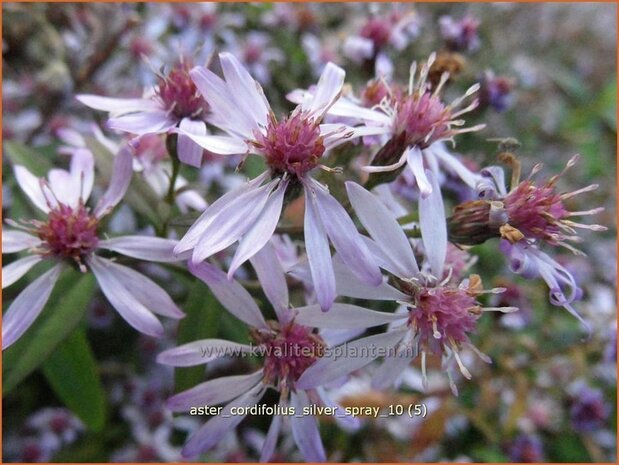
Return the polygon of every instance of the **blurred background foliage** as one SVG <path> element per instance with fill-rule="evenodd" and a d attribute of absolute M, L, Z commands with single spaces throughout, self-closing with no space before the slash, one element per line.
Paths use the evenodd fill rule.
<path fill-rule="evenodd" d="M 452 80 L 448 94 L 458 95 L 488 69 L 512 81 L 511 103 L 505 111 L 478 110 L 467 123 L 487 122 L 485 131 L 459 137 L 456 149 L 478 166 L 496 163 L 497 142 L 488 139 L 516 137 L 525 174 L 539 161 L 546 165 L 542 175 L 558 173 L 574 152 L 582 155 L 582 161 L 560 181 L 565 191 L 596 182 L 601 188 L 574 201 L 573 211 L 603 205 L 607 210 L 596 221 L 610 227 L 605 234 L 584 234 L 588 259 L 564 254 L 558 258 L 576 274 L 585 291 L 584 300 L 578 304 L 594 335 L 586 341 L 576 319 L 547 303 L 547 290 L 542 282 L 526 282 L 508 273 L 494 241 L 473 248 L 479 259 L 473 269 L 492 285 L 508 286 L 521 309 L 518 321 L 511 316 L 487 315 L 481 319 L 473 342 L 491 357 L 494 364 L 475 363 L 473 381 L 459 383 L 460 397 L 453 397 L 448 389 L 424 394 L 406 389 L 394 393 L 374 392 L 362 384 L 340 399 L 345 405 L 385 405 L 425 402 L 431 410 L 423 422 L 406 418 L 366 421 L 364 427 L 354 435 L 337 429 L 327 418 L 320 422 L 329 457 L 336 461 L 504 461 L 603 462 L 616 460 L 616 9 L 614 4 L 449 4 L 398 5 L 419 15 L 420 35 L 402 51 L 390 51 L 397 79 L 406 82 L 411 61 L 422 60 L 440 48 L 439 17 L 470 15 L 479 20 L 480 50 L 463 56 L 463 70 Z M 372 69 L 352 63 L 339 53 L 345 37 L 358 32 L 371 7 L 361 4 L 308 4 L 291 6 L 286 26 L 272 27 L 263 18 L 277 10 L 272 4 L 220 4 L 203 10 L 198 4 L 3 4 L 3 219 L 34 218 L 35 213 L 18 190 L 10 167 L 17 162 L 42 175 L 51 166 L 64 163 L 56 153 L 56 131 L 65 126 L 84 128 L 92 121 L 104 123 L 103 115 L 83 108 L 73 99 L 76 92 L 100 93 L 112 96 L 139 95 L 145 85 L 154 83 L 150 67 L 139 58 L 147 53 L 156 67 L 161 62 L 171 66 L 182 49 L 178 42 L 206 45 L 197 55 L 229 47 L 230 34 L 240 42 L 252 31 L 265 31 L 284 58 L 269 64 L 270 82 L 264 90 L 278 115 L 294 107 L 285 100 L 286 92 L 315 83 L 316 73 L 302 44 L 304 34 L 313 34 L 347 71 L 347 80 L 355 88 L 374 76 Z M 176 343 L 175 338 L 154 341 L 133 331 L 111 311 L 90 277 L 68 274 L 56 289 L 41 318 L 20 342 L 3 354 L 3 461 L 176 461 L 185 426 L 170 428 L 171 418 L 161 403 L 170 394 L 204 380 L 204 369 L 180 369 L 174 374 L 154 363 L 155 354 Z M 180 342 L 215 336 L 245 342 L 248 335 L 202 286 L 179 268 L 142 266 L 163 284 L 188 315 L 177 328 L 169 328 Z M 154 228 L 162 215 L 161 203 L 148 186 L 134 180 L 127 201 L 110 222 L 111 231 Z M 207 457 L 209 460 L 238 461 L 258 459 L 252 445 L 254 435 L 266 431 L 267 418 L 248 418 L 237 436 Z M 65 425 L 58 431 L 53 422 L 35 426 L 31 418 L 40 412 L 63 406 Z M 226 189 L 215 182 L 204 187 L 195 171 L 183 166 L 183 174 L 212 199 Z M 104 186 L 110 167 L 109 155 L 91 140 Z M 208 375 L 245 371 L 247 362 L 209 367 Z M 243 165 L 242 173 L 255 176 L 263 167 L 253 156 Z M 69 435 L 65 415 L 75 415 L 82 425 Z M 4 309 L 17 294 L 19 285 L 3 292 Z M 299 460 L 283 447 L 279 460 Z M 583 417 L 594 420 L 594 427 L 582 427 Z M 223 167 L 226 174 L 234 171 L 234 164 Z M 250 274 L 245 284 L 256 285 Z"/>

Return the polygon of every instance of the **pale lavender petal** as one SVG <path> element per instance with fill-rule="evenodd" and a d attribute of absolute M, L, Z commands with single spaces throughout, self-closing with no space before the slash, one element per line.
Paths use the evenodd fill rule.
<path fill-rule="evenodd" d="M 330 61 L 325 67 L 321 75 L 317 84 L 313 99 L 306 104 L 302 104 L 304 110 L 306 110 L 317 116 L 321 116 L 339 97 L 344 83 L 345 75 L 345 71 L 341 68 Z"/>
<path fill-rule="evenodd" d="M 462 179 L 462 181 L 470 187 L 474 189 L 481 176 L 468 169 L 463 163 L 450 153 L 448 151 L 440 141 L 431 145 L 427 150 L 431 151 L 441 162 L 449 170 L 453 172 Z M 502 169 L 500 173 L 503 173 Z"/>
<path fill-rule="evenodd" d="M 356 329 L 337 330 L 331 329 L 320 329 L 318 333 L 325 343 L 330 347 L 342 344 L 360 336 L 365 332 L 366 328 L 358 328 Z"/>
<path fill-rule="evenodd" d="M 61 203 L 73 207 L 77 206 L 79 199 L 79 190 L 73 190 L 73 181 L 72 177 L 68 171 L 61 169 L 51 169 L 47 175 L 49 182 L 49 186 L 56 200 Z"/>
<path fill-rule="evenodd" d="M 263 369 L 248 375 L 228 376 L 214 379 L 201 383 L 190 389 L 181 392 L 173 396 L 166 401 L 166 407 L 174 412 L 187 412 L 193 407 L 204 405 L 215 405 L 227 402 L 237 397 L 250 390 L 261 381 L 263 374 Z"/>
<path fill-rule="evenodd" d="M 138 301 L 148 310 L 153 313 L 177 319 L 184 317 L 184 314 L 180 309 L 172 300 L 166 291 L 149 278 L 140 273 L 125 266 L 107 260 L 106 264 L 108 269 L 125 288 L 130 291 L 134 298 Z"/>
<path fill-rule="evenodd" d="M 360 106 L 346 98 L 341 98 L 335 102 L 328 112 L 329 115 L 337 116 L 370 122 L 379 123 L 379 126 L 385 129 L 385 132 L 391 128 L 391 118 L 383 112 L 378 110 L 374 110 Z"/>
<path fill-rule="evenodd" d="M 180 128 L 172 132 L 177 132 L 179 136 L 185 136 L 199 146 L 212 152 L 221 155 L 229 155 L 244 154 L 248 152 L 248 145 L 241 139 L 236 137 L 209 135 L 204 135 L 202 136 L 194 134 Z"/>
<path fill-rule="evenodd" d="M 392 357 L 387 357 L 373 374 L 372 377 L 372 387 L 375 389 L 383 390 L 391 388 L 395 385 L 397 380 L 411 363 L 411 358 L 408 354 L 404 354 L 401 356 L 397 355 Z"/>
<path fill-rule="evenodd" d="M 16 297 L 2 317 L 2 350 L 4 350 L 17 341 L 32 324 L 42 310 L 48 300 L 61 272 L 63 268 L 63 264 L 58 264 L 31 283 Z"/>
<path fill-rule="evenodd" d="M 357 63 L 359 63 L 366 59 L 371 58 L 374 54 L 374 42 L 370 39 L 359 36 L 350 36 L 345 41 L 343 45 L 343 51 L 345 56 Z"/>
<path fill-rule="evenodd" d="M 41 243 L 40 239 L 27 233 L 21 231 L 7 230 L 6 228 L 2 228 L 2 253 L 14 253 L 34 247 Z"/>
<path fill-rule="evenodd" d="M 94 157 L 91 151 L 85 148 L 73 151 L 71 162 L 70 172 L 72 180 L 72 188 L 75 194 L 74 205 L 76 205 L 80 198 L 83 202 L 87 201 L 91 193 L 94 183 Z"/>
<path fill-rule="evenodd" d="M 216 297 L 226 309 L 240 320 L 256 328 L 269 328 L 263 317 L 257 305 L 251 296 L 239 283 L 234 280 L 228 280 L 226 274 L 216 267 L 206 262 L 195 264 L 189 262 L 188 267 L 191 273 L 206 283 Z"/>
<path fill-rule="evenodd" d="M 117 130 L 138 135 L 162 133 L 176 126 L 177 122 L 165 111 L 158 111 L 154 112 L 143 112 L 120 116 L 109 119 L 106 124 L 109 129 Z"/>
<path fill-rule="evenodd" d="M 382 283 L 375 287 L 368 286 L 356 277 L 347 266 L 342 263 L 338 255 L 333 256 L 333 267 L 335 275 L 337 295 L 345 296 L 363 299 L 374 300 L 385 300 L 392 301 L 406 299 L 407 296 L 393 287 L 383 280 Z M 366 240 L 366 245 L 370 242 Z"/>
<path fill-rule="evenodd" d="M 255 128 L 255 123 L 247 112 L 245 106 L 238 107 L 225 82 L 211 71 L 204 67 L 195 67 L 190 71 L 190 75 L 196 86 L 202 95 L 209 104 L 214 124 L 230 133 L 235 135 L 242 139 L 254 139 L 253 131 Z"/>
<path fill-rule="evenodd" d="M 351 342 L 344 346 L 344 353 L 339 357 L 329 358 L 325 357 L 309 367 L 301 376 L 294 385 L 299 389 L 309 389 L 325 385 L 367 365 L 384 354 L 385 349 L 395 347 L 403 338 L 408 330 L 406 328 L 385 333 L 374 335 Z M 349 354 L 354 354 L 357 356 L 349 356 Z"/>
<path fill-rule="evenodd" d="M 273 234 L 281 216 L 283 201 L 288 183 L 287 181 L 282 181 L 274 192 L 270 196 L 258 218 L 248 231 L 243 235 L 229 268 L 228 277 L 231 278 L 239 267 L 247 260 L 256 254 L 269 240 Z"/>
<path fill-rule="evenodd" d="M 114 162 L 112 175 L 107 189 L 99 201 L 93 212 L 96 217 L 100 218 L 106 215 L 118 204 L 125 194 L 130 184 L 133 173 L 133 149 L 126 143 L 120 150 L 116 156 Z"/>
<path fill-rule="evenodd" d="M 251 76 L 239 61 L 231 54 L 226 52 L 219 55 L 222 70 L 229 90 L 240 108 L 244 108 L 251 116 L 253 120 L 257 123 L 256 128 L 267 125 L 267 117 L 270 111 L 270 108 L 261 87 Z"/>
<path fill-rule="evenodd" d="M 447 250 L 447 230 L 445 212 L 441 192 L 436 178 L 430 170 L 426 170 L 426 174 L 432 186 L 432 192 L 428 197 L 419 199 L 419 207 L 420 227 L 425 254 L 430 265 L 432 271 L 435 276 L 441 278 Z"/>
<path fill-rule="evenodd" d="M 103 293 L 112 305 L 127 322 L 136 329 L 141 332 L 151 336 L 159 337 L 163 335 L 163 328 L 161 324 L 153 314 L 141 303 L 137 299 L 130 290 L 125 287 L 123 282 L 112 267 L 110 261 L 93 255 L 87 261 L 95 276 Z"/>
<path fill-rule="evenodd" d="M 293 415 L 290 419 L 294 439 L 306 462 L 326 462 L 326 457 L 324 447 L 322 443 L 316 417 L 308 415 Z M 295 409 L 296 412 L 302 412 L 304 408 L 311 405 L 307 394 L 301 390 L 291 392 L 291 404 Z"/>
<path fill-rule="evenodd" d="M 245 417 L 244 415 L 233 415 L 230 410 L 235 407 L 238 409 L 255 405 L 259 402 L 266 389 L 265 385 L 259 384 L 250 391 L 234 400 L 223 409 L 221 414 L 213 418 L 193 434 L 185 445 L 182 451 L 183 457 L 187 459 L 195 458 L 200 454 L 210 449 L 219 443 L 227 433 L 236 427 Z"/>
<path fill-rule="evenodd" d="M 197 263 L 224 249 L 240 239 L 254 224 L 261 215 L 272 190 L 279 181 L 275 180 L 268 184 L 251 191 L 246 195 L 233 200 L 226 210 L 220 212 L 203 231 L 202 236 L 194 248 L 191 261 Z"/>
<path fill-rule="evenodd" d="M 273 415 L 262 449 L 260 458 L 260 462 L 263 463 L 269 462 L 274 454 L 282 424 L 283 420 L 283 415 Z M 285 402 L 282 400 L 279 404 L 283 407 L 285 406 Z"/>
<path fill-rule="evenodd" d="M 225 340 L 217 339 L 204 339 L 185 344 L 162 352 L 157 357 L 157 363 L 179 367 L 185 367 L 205 364 L 215 359 L 227 356 L 239 355 L 251 352 L 252 348 L 248 345 L 241 344 Z"/>
<path fill-rule="evenodd" d="M 191 139 L 182 132 L 186 132 L 199 136 L 205 136 L 207 132 L 205 123 L 201 121 L 195 121 L 189 118 L 183 118 L 178 127 L 183 131 L 178 134 L 178 140 L 177 147 L 178 157 L 180 161 L 189 165 L 199 168 L 202 164 L 203 148 L 197 144 Z"/>
<path fill-rule="evenodd" d="M 304 233 L 308 260 L 315 292 L 318 300 L 323 311 L 327 311 L 331 306 L 336 297 L 335 282 L 335 278 L 331 258 L 329 245 L 326 233 L 318 212 L 315 196 L 310 188 L 304 184 L 305 200 Z"/>
<path fill-rule="evenodd" d="M 174 252 L 174 248 L 179 242 L 171 239 L 145 236 L 122 236 L 114 238 L 99 241 L 98 247 L 120 253 L 124 255 L 142 260 L 160 262 L 173 262 L 181 260 Z"/>
<path fill-rule="evenodd" d="M 35 206 L 45 213 L 49 212 L 50 208 L 43 193 L 41 186 L 41 180 L 28 171 L 26 168 L 20 165 L 14 165 L 14 172 L 16 180 L 19 186 Z"/>
<path fill-rule="evenodd" d="M 417 146 L 407 149 L 407 162 L 415 178 L 422 198 L 429 196 L 432 191 L 432 186 L 426 176 L 423 161 L 423 155 L 420 149 Z"/>
<path fill-rule="evenodd" d="M 273 306 L 279 321 L 283 324 L 288 323 L 291 315 L 288 308 L 289 304 L 289 299 L 288 288 L 283 270 L 271 243 L 269 242 L 250 259 L 266 297 Z"/>
<path fill-rule="evenodd" d="M 346 329 L 367 328 L 377 326 L 399 320 L 407 319 L 407 315 L 400 315 L 392 313 L 382 312 L 371 310 L 351 304 L 338 303 L 334 303 L 328 312 L 322 312 L 318 305 L 314 305 L 296 308 L 292 311 L 296 313 L 294 322 L 310 327 L 334 329 Z"/>
<path fill-rule="evenodd" d="M 88 107 L 98 110 L 107 111 L 118 115 L 133 112 L 152 111 L 161 110 L 162 108 L 160 104 L 153 100 L 148 99 L 114 98 L 85 94 L 76 95 L 76 99 Z"/>
<path fill-rule="evenodd" d="M 360 137 L 375 135 L 381 135 L 389 132 L 391 129 L 381 126 L 363 126 L 355 127 L 339 124 L 320 124 L 321 133 L 325 134 L 324 141 L 325 150 L 330 150 L 344 143 L 351 141 Z"/>
<path fill-rule="evenodd" d="M 56 131 L 56 134 L 61 141 L 73 147 L 85 147 L 86 145 L 85 141 L 82 135 L 77 131 L 68 127 L 64 127 L 60 128 Z"/>
<path fill-rule="evenodd" d="M 208 207 L 208 204 L 204 198 L 195 190 L 185 190 L 176 194 L 176 203 L 182 213 L 187 213 L 190 209 L 202 211 Z"/>
<path fill-rule="evenodd" d="M 334 401 L 331 398 L 321 386 L 315 390 L 324 406 L 334 408 L 336 412 L 334 416 L 335 421 L 337 422 L 339 426 L 348 431 L 353 431 L 358 430 L 361 425 L 360 419 L 344 413 L 344 409 Z"/>
<path fill-rule="evenodd" d="M 31 268 L 42 260 L 42 256 L 38 255 L 30 255 L 19 259 L 7 265 L 2 268 L 2 288 L 8 287 L 14 283 L 27 273 Z"/>
<path fill-rule="evenodd" d="M 244 203 L 247 197 L 254 196 L 255 189 L 268 177 L 269 173 L 265 172 L 254 179 L 244 184 L 238 188 L 225 194 L 208 207 L 190 228 L 185 235 L 179 242 L 175 249 L 175 253 L 181 253 L 191 249 L 195 246 L 205 230 L 220 213 L 225 210 L 229 210 L 234 201 L 238 200 L 240 203 Z"/>
<path fill-rule="evenodd" d="M 401 276 L 414 277 L 419 271 L 419 269 L 411 245 L 402 228 L 394 216 L 377 197 L 359 185 L 353 182 L 346 182 L 347 193 L 353 207 L 362 224 L 387 257 L 398 267 Z"/>
<path fill-rule="evenodd" d="M 355 225 L 344 208 L 321 185 L 314 181 L 312 185 L 315 194 L 316 204 L 326 231 L 341 259 L 358 278 L 370 285 L 377 286 L 382 282 L 382 275 L 376 261 L 359 234 Z"/>

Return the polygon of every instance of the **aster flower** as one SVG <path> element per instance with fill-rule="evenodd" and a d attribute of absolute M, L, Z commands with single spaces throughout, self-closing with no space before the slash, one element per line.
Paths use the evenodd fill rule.
<path fill-rule="evenodd" d="M 445 41 L 447 48 L 452 51 L 463 52 L 473 52 L 478 50 L 480 46 L 480 42 L 478 34 L 478 30 L 480 22 L 471 16 L 467 15 L 458 20 L 453 19 L 451 16 L 443 16 L 439 19 L 440 31 L 442 37 Z"/>
<path fill-rule="evenodd" d="M 142 98 L 133 98 L 127 99 L 106 97 L 87 94 L 77 95 L 77 99 L 82 103 L 97 110 L 108 111 L 111 115 L 106 125 L 111 129 L 138 135 L 167 133 L 172 129 L 178 127 L 184 131 L 178 137 L 177 149 L 179 160 L 195 167 L 201 167 L 203 150 L 184 134 L 189 133 L 201 136 L 207 133 L 206 122 L 208 118 L 209 105 L 199 94 L 193 81 L 189 75 L 190 61 L 181 59 L 180 63 L 173 68 L 166 76 L 160 75 L 158 85 Z"/>
<path fill-rule="evenodd" d="M 565 201 L 577 195 L 595 190 L 598 186 L 593 184 L 575 191 L 560 194 L 556 192 L 556 185 L 561 176 L 578 161 L 578 156 L 572 157 L 562 172 L 550 178 L 540 185 L 533 181 L 533 176 L 543 168 L 541 164 L 536 165 L 527 179 L 520 181 L 521 165 L 515 157 L 506 155 L 504 160 L 512 166 L 511 191 L 506 190 L 503 170 L 498 165 L 481 170 L 483 178 L 478 182 L 477 191 L 481 200 L 466 202 L 456 207 L 448 220 L 450 240 L 467 245 L 479 244 L 493 237 L 501 237 L 500 249 L 508 258 L 511 271 L 530 279 L 542 277 L 550 289 L 550 303 L 564 307 L 588 327 L 570 303 L 582 298 L 582 292 L 571 273 L 563 266 L 540 249 L 539 245 L 561 246 L 579 255 L 585 254 L 569 243 L 583 240 L 577 235 L 577 229 L 588 229 L 594 231 L 606 231 L 606 227 L 597 224 L 587 225 L 573 221 L 571 217 L 593 215 L 603 211 L 603 207 L 578 212 L 568 211 Z"/>
<path fill-rule="evenodd" d="M 72 153 L 70 170 L 54 169 L 48 173 L 48 179 L 39 179 L 21 165 L 15 165 L 14 172 L 18 184 L 34 205 L 46 215 L 46 220 L 6 221 L 16 229 L 2 228 L 2 254 L 28 251 L 28 255 L 2 267 L 2 288 L 6 287 L 16 282 L 39 262 L 50 261 L 54 266 L 30 284 L 17 296 L 3 316 L 2 335 L 3 350 L 15 342 L 31 325 L 43 309 L 62 271 L 68 266 L 75 266 L 83 272 L 92 271 L 106 297 L 127 322 L 141 332 L 154 336 L 162 336 L 163 328 L 153 313 L 179 319 L 184 315 L 163 289 L 148 278 L 127 267 L 96 255 L 98 249 L 110 250 L 135 258 L 158 262 L 170 262 L 178 259 L 172 254 L 176 241 L 152 237 L 128 236 L 105 239 L 100 238 L 99 224 L 102 218 L 110 213 L 126 193 L 132 174 L 132 149 L 125 145 L 116 157 L 113 173 L 108 188 L 92 211 L 86 205 L 94 183 L 94 159 L 90 151 L 80 148 Z"/>
<path fill-rule="evenodd" d="M 272 63 L 282 63 L 285 57 L 282 51 L 271 44 L 271 40 L 269 35 L 263 32 L 255 31 L 250 31 L 242 41 L 239 41 L 235 34 L 226 34 L 224 37 L 227 51 L 232 54 L 239 57 L 242 62 L 247 69 L 261 84 L 266 85 L 271 82 L 271 72 L 269 68 Z"/>
<path fill-rule="evenodd" d="M 385 60 L 390 61 L 384 51 L 389 45 L 397 50 L 403 50 L 412 40 L 418 36 L 420 28 L 418 15 L 413 11 L 404 11 L 400 9 L 394 9 L 390 12 L 382 15 L 373 15 L 363 24 L 358 34 L 349 36 L 343 44 L 343 54 L 358 64 L 366 60 L 370 60 L 378 62 Z"/>
<path fill-rule="evenodd" d="M 601 390 L 589 387 L 584 383 L 577 383 L 572 390 L 573 390 L 570 409 L 570 419 L 573 429 L 582 433 L 587 433 L 595 431 L 603 427 L 611 412 L 611 408 L 604 398 L 604 394 Z"/>
<path fill-rule="evenodd" d="M 328 310 L 335 297 L 335 282 L 331 265 L 328 237 L 345 262 L 366 284 L 377 285 L 381 280 L 380 271 L 345 210 L 323 185 L 314 180 L 311 175 L 313 169 L 322 167 L 320 160 L 328 150 L 353 138 L 374 132 L 375 128 L 363 127 L 354 128 L 341 124 L 321 124 L 323 116 L 339 97 L 344 79 L 344 71 L 333 64 L 327 65 L 316 87 L 315 97 L 298 106 L 288 117 L 277 120 L 264 96 L 261 88 L 232 55 L 225 53 L 219 56 L 226 81 L 204 68 L 194 68 L 190 73 L 200 91 L 211 104 L 212 114 L 217 123 L 229 136 L 196 136 L 189 133 L 184 133 L 206 149 L 219 154 L 234 154 L 251 152 L 264 157 L 268 170 L 240 188 L 226 194 L 211 205 L 182 238 L 175 250 L 179 253 L 192 250 L 192 263 L 198 263 L 238 241 L 239 245 L 230 265 L 228 276 L 232 276 L 239 267 L 265 245 L 274 232 L 281 214 L 285 195 L 294 195 L 302 189 L 305 197 L 305 239 L 315 289 L 323 310 Z"/>
<path fill-rule="evenodd" d="M 207 284 L 219 301 L 237 318 L 250 326 L 251 346 L 218 339 L 195 341 L 161 353 L 157 359 L 159 363 L 175 366 L 189 366 L 200 365 L 226 355 L 259 355 L 263 357 L 262 368 L 251 374 L 211 379 L 168 399 L 168 407 L 174 411 L 185 412 L 198 405 L 215 405 L 227 403 L 221 414 L 210 420 L 189 439 L 183 450 L 184 458 L 193 458 L 210 449 L 242 421 L 245 415 L 230 414 L 232 408 L 256 406 L 268 389 L 275 389 L 280 395 L 277 411 L 282 412 L 293 406 L 298 415 L 276 414 L 273 418 L 261 454 L 261 461 L 267 461 L 272 457 L 283 422 L 289 420 L 295 442 L 307 461 L 325 461 L 326 457 L 315 417 L 298 414 L 309 405 L 336 406 L 318 382 L 309 389 L 298 388 L 297 381 L 308 368 L 327 354 L 330 345 L 342 342 L 358 334 L 358 330 L 393 320 L 394 316 L 346 304 L 334 304 L 332 308 L 337 314 L 323 313 L 318 305 L 290 309 L 287 284 L 273 247 L 268 244 L 250 259 L 266 296 L 276 315 L 278 321 L 266 321 L 250 294 L 236 280 L 229 280 L 225 273 L 209 263 L 189 264 L 190 271 Z M 317 332 L 310 323 L 325 317 L 337 331 Z M 347 428 L 356 427 L 356 420 L 339 414 L 335 419 Z"/>
<path fill-rule="evenodd" d="M 334 103 L 328 110 L 329 115 L 349 118 L 360 121 L 376 129 L 376 133 L 384 136 L 387 141 L 374 157 L 371 165 L 363 168 L 367 173 L 397 172 L 407 165 L 413 173 L 422 197 L 428 196 L 432 189 L 425 174 L 425 164 L 438 176 L 440 164 L 456 174 L 470 187 L 475 187 L 479 177 L 463 165 L 458 159 L 448 152 L 443 142 L 450 139 L 453 144 L 455 135 L 479 130 L 486 126 L 482 124 L 470 127 L 462 127 L 465 123 L 460 116 L 476 108 L 479 102 L 475 99 L 466 107 L 460 108 L 461 104 L 470 96 L 479 90 L 479 84 L 472 85 L 463 95 L 449 104 L 443 103 L 440 96 L 441 91 L 449 76 L 448 72 L 443 73 L 439 82 L 434 89 L 430 87 L 428 80 L 429 71 L 436 58 L 434 52 L 421 68 L 417 77 L 417 62 L 412 63 L 409 84 L 407 92 L 385 82 L 377 82 L 362 104 L 343 98 Z M 298 90 L 288 95 L 293 102 L 305 101 L 312 97 L 311 93 Z"/>
<path fill-rule="evenodd" d="M 368 293 L 348 271 L 338 267 L 338 293 L 346 296 L 369 299 L 392 300 L 401 305 L 399 311 L 389 316 L 395 318 L 387 332 L 354 341 L 350 346 L 371 348 L 377 345 L 390 349 L 390 354 L 374 374 L 373 383 L 376 388 L 384 388 L 393 384 L 414 357 L 420 354 L 423 380 L 426 384 L 426 356 L 433 355 L 441 357 L 453 391 L 457 393 L 450 366 L 454 360 L 463 376 L 470 379 L 471 375 L 461 360 L 460 353 L 463 348 L 470 348 L 488 363 L 490 358 L 478 351 L 470 341 L 469 334 L 474 331 L 477 320 L 484 311 L 512 312 L 518 309 L 510 307 L 483 307 L 477 298 L 484 293 L 500 293 L 503 289 L 484 290 L 479 276 L 471 275 L 457 286 L 450 282 L 450 276 L 443 278 L 447 246 L 443 204 L 434 175 L 428 170 L 426 174 L 435 189 L 430 196 L 420 201 L 420 226 L 427 264 L 420 269 L 409 241 L 395 217 L 375 196 L 357 184 L 348 181 L 346 185 L 351 203 L 361 222 L 372 238 L 366 242 L 381 263 L 381 267 L 390 273 L 389 284 Z M 381 356 L 381 351 L 374 351 L 369 356 L 335 360 L 321 360 L 307 370 L 299 379 L 298 386 L 306 389 L 320 383 L 325 383 L 364 366 Z M 317 327 L 329 327 L 330 322 L 327 318 L 314 322 Z M 328 318 L 338 318 L 340 308 L 331 310 Z"/>

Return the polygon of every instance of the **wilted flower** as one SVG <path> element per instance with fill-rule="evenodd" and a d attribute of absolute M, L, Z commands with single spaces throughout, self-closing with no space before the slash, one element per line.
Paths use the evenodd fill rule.
<path fill-rule="evenodd" d="M 309 389 L 299 388 L 297 381 L 309 367 L 324 356 L 329 347 L 330 334 L 313 329 L 311 323 L 326 316 L 336 329 L 353 330 L 375 325 L 377 312 L 346 304 L 333 304 L 332 313 L 324 314 L 318 305 L 299 308 L 289 308 L 287 283 L 273 248 L 268 244 L 250 259 L 265 293 L 277 317 L 277 321 L 266 321 L 250 294 L 236 280 L 229 280 L 223 272 L 209 263 L 188 264 L 192 273 L 206 283 L 217 298 L 233 315 L 250 326 L 251 346 L 218 339 L 196 341 L 162 352 L 158 357 L 159 363 L 175 366 L 191 366 L 203 364 L 226 355 L 259 355 L 263 357 L 262 368 L 251 374 L 211 379 L 168 399 L 168 407 L 174 411 L 185 412 L 196 406 L 226 404 L 221 414 L 211 419 L 189 439 L 183 450 L 184 458 L 193 458 L 215 446 L 226 434 L 240 423 L 247 413 L 231 413 L 232 409 L 247 408 L 257 405 L 267 389 L 274 389 L 281 395 L 261 453 L 261 461 L 268 461 L 274 453 L 283 422 L 289 420 L 295 442 L 307 461 L 325 461 L 326 457 L 315 417 L 301 414 L 302 409 L 311 405 L 336 406 L 318 382 Z M 356 425 L 355 418 L 336 416 L 336 420 L 350 427 Z M 341 341 L 351 337 L 349 332 L 344 331 L 336 339 Z M 297 414 L 290 413 L 292 406 Z"/>
<path fill-rule="evenodd" d="M 550 303 L 565 308 L 587 326 L 570 303 L 582 297 L 582 292 L 570 271 L 538 248 L 542 244 L 564 247 L 577 254 L 584 254 L 568 242 L 580 242 L 581 238 L 576 233 L 576 229 L 589 229 L 595 231 L 605 231 L 606 227 L 599 225 L 586 225 L 570 220 L 572 216 L 592 215 L 602 211 L 603 207 L 577 212 L 569 211 L 564 202 L 579 194 L 594 190 L 599 186 L 595 184 L 567 193 L 559 194 L 555 192 L 557 182 L 564 173 L 577 162 L 578 156 L 572 157 L 562 172 L 550 178 L 542 185 L 537 185 L 531 178 L 542 168 L 541 164 L 536 165 L 527 179 L 520 181 L 520 163 L 513 155 L 506 155 L 504 160 L 512 166 L 512 188 L 508 193 L 505 187 L 504 172 L 500 167 L 494 166 L 482 170 L 482 177 L 477 186 L 479 197 L 484 199 L 464 203 L 457 206 L 448 220 L 450 239 L 456 243 L 473 245 L 481 243 L 493 237 L 501 237 L 500 249 L 509 259 L 509 266 L 512 271 L 529 279 L 541 277 L 550 287 Z"/>
<path fill-rule="evenodd" d="M 147 277 L 127 267 L 96 255 L 98 249 L 112 250 L 137 259 L 161 262 L 169 262 L 179 260 L 172 254 L 176 241 L 166 239 L 140 236 L 127 236 L 108 239 L 100 239 L 99 222 L 120 202 L 126 191 L 132 176 L 132 149 L 125 145 L 116 157 L 113 174 L 107 189 L 92 212 L 86 205 L 94 183 L 94 158 L 89 150 L 82 148 L 72 153 L 70 171 L 55 169 L 48 172 L 48 179 L 39 179 L 21 165 L 15 165 L 14 170 L 17 183 L 35 206 L 47 216 L 46 220 L 6 221 L 15 228 L 2 230 L 2 253 L 14 253 L 27 250 L 30 254 L 3 267 L 2 286 L 6 287 L 17 281 L 39 262 L 49 260 L 55 265 L 25 288 L 14 300 L 4 315 L 2 329 L 3 350 L 14 343 L 32 324 L 44 307 L 60 274 L 66 266 L 74 266 L 85 272 L 89 269 L 93 272 L 103 292 L 110 302 L 127 322 L 140 331 L 153 336 L 160 336 L 164 329 L 153 313 L 179 319 L 184 315 L 165 291 Z"/>
<path fill-rule="evenodd" d="M 239 244 L 227 275 L 232 276 L 239 267 L 265 245 L 274 232 L 280 217 L 286 195 L 296 195 L 302 188 L 305 196 L 305 231 L 306 245 L 316 292 L 322 308 L 327 311 L 335 298 L 335 282 L 331 265 L 328 237 L 347 265 L 366 283 L 376 285 L 382 280 L 379 270 L 344 208 L 331 196 L 326 188 L 311 177 L 312 170 L 324 166 L 319 162 L 328 150 L 353 138 L 374 132 L 374 128 L 366 127 L 353 128 L 342 124 L 321 124 L 323 116 L 339 97 L 344 79 L 344 71 L 333 64 L 327 65 L 316 87 L 316 97 L 299 105 L 289 116 L 278 121 L 269 106 L 260 87 L 232 55 L 224 53 L 219 56 L 226 80 L 224 81 L 205 68 L 194 68 L 191 74 L 201 92 L 211 103 L 212 114 L 220 128 L 228 132 L 229 136 L 197 136 L 187 133 L 193 140 L 212 152 L 222 154 L 255 153 L 265 158 L 268 170 L 240 188 L 226 194 L 210 206 L 182 238 L 175 250 L 180 253 L 193 249 L 191 261 L 196 264 L 239 240 Z"/>

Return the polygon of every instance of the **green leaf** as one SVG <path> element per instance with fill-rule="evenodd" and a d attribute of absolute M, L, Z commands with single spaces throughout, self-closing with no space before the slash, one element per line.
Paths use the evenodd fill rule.
<path fill-rule="evenodd" d="M 186 315 L 179 323 L 178 336 L 177 341 L 179 345 L 202 339 L 217 337 L 219 325 L 223 311 L 221 305 L 206 286 L 199 281 L 194 283 L 188 295 L 184 308 Z M 194 386 L 203 380 L 205 367 L 203 365 L 195 367 L 175 368 L 175 391 L 180 392 Z"/>
<path fill-rule="evenodd" d="M 248 155 L 243 164 L 243 170 L 250 179 L 255 178 L 266 170 L 266 163 L 264 160 L 264 158 L 256 155 Z"/>
<path fill-rule="evenodd" d="M 85 314 L 86 307 L 91 299 L 95 286 L 95 280 L 91 273 L 84 274 L 72 269 L 63 272 L 47 304 L 40 315 L 33 324 L 20 339 L 3 353 L 3 396 L 12 390 L 27 376 L 42 364 L 79 323 Z"/>
<path fill-rule="evenodd" d="M 4 143 L 4 152 L 15 166 L 16 164 L 24 166 L 36 176 L 45 176 L 52 167 L 52 162 L 48 153 L 50 151 L 40 148 L 34 149 L 15 141 L 8 141 Z"/>
<path fill-rule="evenodd" d="M 58 398 L 82 420 L 84 424 L 92 430 L 97 432 L 103 429 L 107 414 L 107 407 L 105 393 L 102 386 L 95 358 L 83 329 L 77 329 L 64 341 L 42 365 L 42 370 L 47 380 Z"/>

